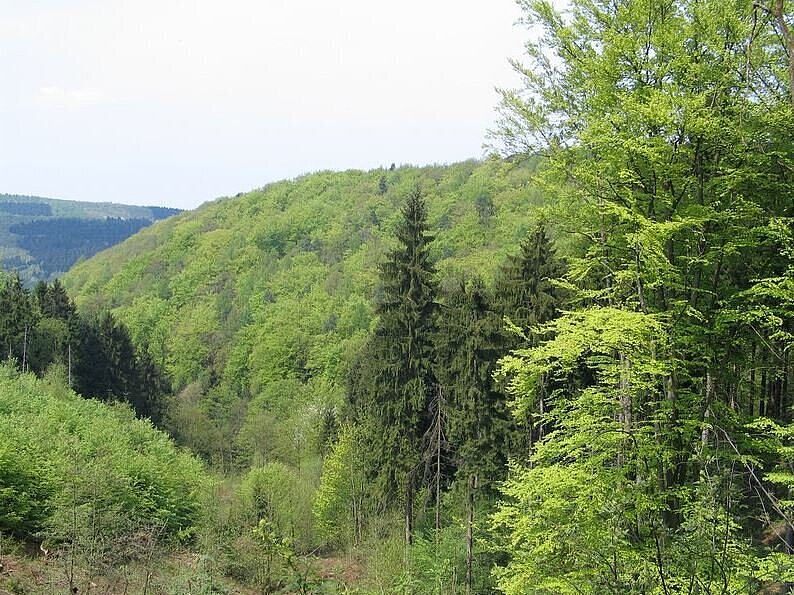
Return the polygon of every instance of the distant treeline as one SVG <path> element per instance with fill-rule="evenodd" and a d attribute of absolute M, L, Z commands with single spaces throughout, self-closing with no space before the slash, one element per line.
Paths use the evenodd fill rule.
<path fill-rule="evenodd" d="M 122 219 L 118 218 L 95 219 L 69 218 L 54 218 L 10 225 L 9 232 L 20 236 L 17 245 L 27 251 L 40 265 L 46 275 L 66 271 L 81 258 L 87 258 L 104 249 L 119 243 L 153 222 L 143 218 Z M 4 262 L 6 267 L 14 263 Z"/>
<path fill-rule="evenodd" d="M 174 208 L 154 206 L 145 207 L 150 210 L 151 214 L 153 220 L 156 221 L 167 218 L 182 212 L 180 209 Z"/>
<path fill-rule="evenodd" d="M 0 202 L 0 211 L 6 212 L 13 215 L 28 216 L 52 216 L 52 209 L 49 204 L 41 202 Z"/>

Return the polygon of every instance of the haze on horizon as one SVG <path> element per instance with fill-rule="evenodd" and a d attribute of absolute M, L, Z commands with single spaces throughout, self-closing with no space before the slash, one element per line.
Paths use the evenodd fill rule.
<path fill-rule="evenodd" d="M 0 75 L 7 84 L 0 100 L 0 192 L 85 200 L 193 208 L 202 202 L 315 170 L 388 167 L 392 163 L 448 163 L 482 155 L 485 130 L 493 124 L 498 97 L 493 87 L 517 85 L 507 59 L 520 56 L 525 31 L 513 24 L 521 14 L 513 0 L 405 0 L 398 4 L 360 0 L 291 2 L 287 0 L 25 0 L 0 0 Z"/>

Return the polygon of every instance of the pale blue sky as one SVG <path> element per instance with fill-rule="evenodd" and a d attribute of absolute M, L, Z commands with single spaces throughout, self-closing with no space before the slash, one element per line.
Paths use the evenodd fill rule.
<path fill-rule="evenodd" d="M 303 0 L 0 0 L 0 169 L 0 192 L 85 200 L 153 204 L 191 208 L 207 200 L 320 169 L 372 168 L 397 163 L 445 163 L 483 155 L 484 132 L 494 122 L 495 86 L 514 86 L 518 83 L 506 60 L 520 56 L 524 32 L 513 24 L 520 14 L 513 0 Z"/>

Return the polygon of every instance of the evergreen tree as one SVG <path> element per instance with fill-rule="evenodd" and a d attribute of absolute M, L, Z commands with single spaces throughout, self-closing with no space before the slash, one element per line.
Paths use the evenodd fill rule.
<path fill-rule="evenodd" d="M 75 336 L 75 347 L 73 357 L 74 380 L 73 385 L 76 392 L 87 398 L 108 399 L 110 394 L 111 376 L 110 361 L 100 334 L 98 321 L 96 319 L 80 316 L 78 320 Z"/>
<path fill-rule="evenodd" d="M 502 332 L 505 349 L 503 355 L 508 351 L 537 345 L 539 338 L 537 332 L 540 327 L 558 316 L 565 297 L 564 291 L 553 283 L 562 278 L 566 270 L 564 262 L 556 256 L 556 250 L 551 239 L 547 235 L 544 223 L 540 222 L 520 243 L 518 254 L 509 256 L 500 268 L 496 281 L 495 300 L 498 311 L 520 331 L 503 326 Z M 547 377 L 539 386 L 540 393 L 533 407 L 525 410 L 520 423 L 521 431 L 517 434 L 512 454 L 523 460 L 530 452 L 534 445 L 549 429 L 545 423 L 545 416 L 549 407 L 548 393 L 555 389 Z"/>
<path fill-rule="evenodd" d="M 79 349 L 76 365 L 76 389 L 82 396 L 106 400 L 131 400 L 137 386 L 135 363 L 135 351 L 126 328 L 115 320 L 109 312 L 105 312 L 97 318 L 83 319 L 79 327 L 78 336 Z"/>
<path fill-rule="evenodd" d="M 76 307 L 61 283 L 56 279 L 51 285 L 39 280 L 33 291 L 33 298 L 40 316 L 33 329 L 29 360 L 29 368 L 38 374 L 42 374 L 50 364 L 57 362 L 69 367 L 69 362 L 73 339 L 77 329 L 77 314 Z"/>
<path fill-rule="evenodd" d="M 4 282 L 0 290 L 0 338 L 3 358 L 15 358 L 22 368 L 27 369 L 28 365 L 28 353 L 34 327 L 38 318 L 38 312 L 29 290 L 25 288 L 18 273 L 5 276 Z"/>
<path fill-rule="evenodd" d="M 541 222 L 521 241 L 518 254 L 508 256 L 506 263 L 501 267 L 496 282 L 496 301 L 499 311 L 521 329 L 528 333 L 530 345 L 536 342 L 530 329 L 556 318 L 564 296 L 561 290 L 552 283 L 561 278 L 565 272 L 564 264 L 556 255 L 556 250 L 546 232 L 545 225 Z M 523 342 L 513 333 L 512 347 L 518 347 Z"/>
<path fill-rule="evenodd" d="M 110 370 L 109 381 L 105 394 L 109 397 L 125 401 L 132 402 L 135 397 L 140 385 L 136 363 L 136 353 L 127 329 L 123 323 L 117 322 L 109 312 L 105 312 L 99 319 L 99 329 L 100 337 Z"/>
<path fill-rule="evenodd" d="M 160 424 L 164 412 L 162 399 L 168 392 L 168 384 L 166 379 L 155 363 L 145 345 L 136 348 L 135 371 L 135 385 L 130 402 L 136 413 L 140 417 L 149 417 L 155 425 Z"/>
<path fill-rule="evenodd" d="M 442 392 L 447 402 L 450 448 L 456 454 L 454 459 L 459 480 L 466 484 L 471 476 L 477 476 L 480 487 L 489 488 L 505 477 L 508 454 L 511 450 L 516 427 L 507 406 L 507 396 L 493 380 L 498 361 L 507 351 L 503 320 L 493 307 L 493 299 L 480 277 L 476 277 L 467 283 L 462 280 L 446 294 L 440 317 L 437 344 L 437 373 Z"/>
<path fill-rule="evenodd" d="M 396 233 L 399 246 L 390 252 L 380 267 L 380 293 L 374 307 L 381 320 L 367 347 L 368 354 L 361 359 L 360 371 L 352 376 L 350 397 L 360 419 L 365 419 L 368 433 L 373 443 L 370 466 L 375 488 L 373 496 L 379 502 L 402 502 L 405 508 L 406 540 L 411 540 L 413 516 L 412 505 L 419 477 L 422 439 L 432 423 L 432 415 L 429 407 L 435 384 L 432 361 L 435 324 L 437 287 L 434 267 L 430 259 L 429 248 L 432 238 L 427 232 L 427 211 L 421 192 L 417 189 L 409 197 L 402 211 L 402 219 Z"/>
<path fill-rule="evenodd" d="M 36 286 L 35 293 L 38 302 L 39 308 L 43 316 L 62 320 L 67 322 L 72 320 L 76 315 L 76 307 L 62 283 L 57 278 L 49 285 L 40 281 Z"/>

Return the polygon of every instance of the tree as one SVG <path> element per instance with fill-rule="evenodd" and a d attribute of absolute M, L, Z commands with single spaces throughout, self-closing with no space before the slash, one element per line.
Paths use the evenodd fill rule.
<path fill-rule="evenodd" d="M 509 255 L 506 261 L 501 267 L 497 276 L 495 293 L 499 311 L 530 336 L 530 344 L 535 342 L 531 337 L 531 327 L 543 324 L 555 318 L 564 298 L 564 292 L 553 283 L 562 278 L 565 272 L 564 263 L 556 255 L 556 250 L 547 234 L 545 224 L 541 221 L 520 243 L 518 255 Z M 513 333 L 512 347 L 517 347 L 523 342 Z"/>
<path fill-rule="evenodd" d="M 0 288 L 0 337 L 5 356 L 16 359 L 23 370 L 28 369 L 28 352 L 33 329 L 39 314 L 35 307 L 29 290 L 25 288 L 18 273 L 2 278 L 3 284 Z"/>
<path fill-rule="evenodd" d="M 69 296 L 63 284 L 56 278 L 50 285 L 40 281 L 36 286 L 34 292 L 41 312 L 43 316 L 62 320 L 67 322 L 72 320 L 76 315 L 76 307 L 73 301 Z"/>
<path fill-rule="evenodd" d="M 139 417 L 148 417 L 155 423 L 160 423 L 163 412 L 160 400 L 168 391 L 168 382 L 153 360 L 145 345 L 139 348 L 133 344 L 126 326 L 117 320 L 107 311 L 96 318 L 80 317 L 75 335 L 76 347 L 74 357 L 75 390 L 84 396 L 104 400 L 119 400 L 129 403 Z"/>
<path fill-rule="evenodd" d="M 30 369 L 39 374 L 43 374 L 51 363 L 59 363 L 69 366 L 69 355 L 72 349 L 73 338 L 77 329 L 77 312 L 76 307 L 61 283 L 56 278 L 51 285 L 39 280 L 32 293 L 33 300 L 40 315 L 33 329 L 28 360 Z"/>
<path fill-rule="evenodd" d="M 758 19 L 757 6 L 748 1 L 574 0 L 562 15 L 548 1 L 526 1 L 526 23 L 542 34 L 527 46 L 530 65 L 514 64 L 526 82 L 523 91 L 503 91 L 502 121 L 495 135 L 508 151 L 542 152 L 561 218 L 555 226 L 575 238 L 579 250 L 567 274 L 576 309 L 545 325 L 546 336 L 505 361 L 519 415 L 534 410 L 549 378 L 556 384 L 547 418 L 554 429 L 540 441 L 529 466 L 510 477 L 499 522 L 510 543 L 521 543 L 500 579 L 504 591 L 538 590 L 612 592 L 676 592 L 686 583 L 703 591 L 748 592 L 758 587 L 752 568 L 748 526 L 742 525 L 741 506 L 769 506 L 757 500 L 755 472 L 744 485 L 744 449 L 753 448 L 745 423 L 766 403 L 785 421 L 791 400 L 786 383 L 792 372 L 790 360 L 759 331 L 758 290 L 765 295 L 767 328 L 783 341 L 791 325 L 790 294 L 778 281 L 787 259 L 771 247 L 780 242 L 780 223 L 790 227 L 794 198 L 791 181 L 794 121 L 787 75 L 790 57 L 777 39 L 773 20 Z M 566 559 L 571 573 L 547 571 L 560 556 Z M 755 363 L 773 361 L 760 381 Z"/>
<path fill-rule="evenodd" d="M 357 545 L 362 537 L 363 505 L 365 481 L 360 455 L 363 450 L 358 429 L 351 425 L 346 425 L 340 431 L 328 457 L 324 460 L 322 478 L 312 505 L 312 509 L 318 531 L 328 543 Z"/>
<path fill-rule="evenodd" d="M 146 345 L 135 348 L 135 389 L 130 400 L 132 406 L 138 416 L 150 418 L 155 425 L 159 425 L 163 419 L 164 410 L 162 399 L 169 392 L 168 381 L 155 363 Z"/>
<path fill-rule="evenodd" d="M 475 277 L 468 282 L 462 281 L 445 294 L 445 302 L 440 314 L 437 344 L 437 376 L 448 406 L 450 449 L 456 454 L 454 459 L 458 480 L 465 486 L 471 476 L 477 476 L 479 485 L 489 489 L 506 475 L 508 454 L 512 451 L 516 428 L 507 406 L 507 396 L 493 378 L 499 359 L 507 353 L 508 346 L 503 328 L 503 320 L 493 307 L 493 299 L 481 278 Z"/>
<path fill-rule="evenodd" d="M 509 319 L 511 327 L 502 325 L 503 354 L 509 350 L 538 345 L 537 329 L 557 317 L 566 298 L 566 292 L 557 285 L 562 279 L 566 270 L 564 262 L 558 257 L 553 243 L 547 234 L 545 224 L 541 220 L 520 243 L 518 254 L 509 256 L 498 272 L 495 291 L 496 306 L 502 317 Z M 546 395 L 553 388 L 546 379 L 538 388 L 542 394 L 537 398 L 535 411 L 527 411 L 522 424 L 523 430 L 512 456 L 526 456 L 547 430 L 543 420 L 549 406 Z"/>
<path fill-rule="evenodd" d="M 432 238 L 427 232 L 427 210 L 420 190 L 416 189 L 410 195 L 402 211 L 402 219 L 396 231 L 398 247 L 390 251 L 379 268 L 380 290 L 376 300 L 375 309 L 380 318 L 377 328 L 366 349 L 369 353 L 364 359 L 368 365 L 352 384 L 353 391 L 350 397 L 360 416 L 367 420 L 367 434 L 373 442 L 370 467 L 376 486 L 373 498 L 382 502 L 400 502 L 404 505 L 406 540 L 410 542 L 413 529 L 413 502 L 419 476 L 422 438 L 433 423 L 429 405 L 435 383 L 432 361 L 436 311 L 436 290 L 435 270 L 430 258 L 429 249 Z"/>

